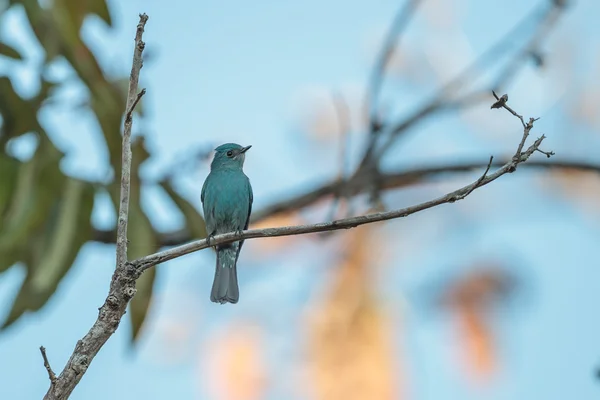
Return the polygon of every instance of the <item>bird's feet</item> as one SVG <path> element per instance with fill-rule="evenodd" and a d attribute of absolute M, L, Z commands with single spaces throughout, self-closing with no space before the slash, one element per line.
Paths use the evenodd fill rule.
<path fill-rule="evenodd" d="M 207 245 L 208 247 L 212 247 L 211 245 L 211 241 L 215 240 L 214 239 L 215 234 L 213 233 L 209 234 L 206 238 Z"/>

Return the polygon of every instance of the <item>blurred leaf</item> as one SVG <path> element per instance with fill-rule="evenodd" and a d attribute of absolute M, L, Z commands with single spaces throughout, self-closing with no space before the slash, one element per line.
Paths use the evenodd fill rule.
<path fill-rule="evenodd" d="M 9 202 L 2 215 L 2 228 L 0 232 L 0 258 L 6 257 L 10 253 L 17 251 L 27 253 L 30 238 L 39 232 L 49 219 L 52 208 L 56 203 L 56 194 L 61 192 L 66 178 L 60 171 L 58 163 L 62 155 L 56 148 L 47 141 L 42 141 L 33 157 L 27 162 L 20 165 L 16 178 L 16 186 Z"/>
<path fill-rule="evenodd" d="M 0 77 L 0 114 L 2 117 L 2 123 L 0 131 L 0 148 L 3 148 L 7 141 L 11 138 L 19 136 L 28 132 L 36 132 L 42 135 L 46 135 L 36 118 L 40 103 L 35 100 L 24 100 L 16 93 L 10 80 L 6 77 Z"/>
<path fill-rule="evenodd" d="M 45 51 L 46 58 L 46 62 L 52 61 L 57 56 L 64 50 L 60 37 L 56 28 L 56 24 L 53 19 L 53 12 L 49 12 L 41 7 L 38 1 L 34 0 L 22 0 L 20 3 L 24 8 L 27 17 L 34 33 L 39 42 Z M 55 8 L 50 9 L 54 10 Z"/>
<path fill-rule="evenodd" d="M 18 51 L 12 47 L 5 43 L 1 42 L 0 43 L 0 55 L 17 60 L 22 60 L 22 57 Z"/>
<path fill-rule="evenodd" d="M 95 14 L 109 25 L 113 23 L 106 0 L 56 0 L 43 8 L 37 0 L 11 1 L 9 3 L 21 5 L 37 39 L 45 53 L 45 62 L 36 78 L 42 83 L 39 93 L 30 99 L 24 99 L 19 96 L 8 77 L 0 77 L 0 166 L 3 175 L 0 184 L 0 273 L 18 262 L 26 268 L 26 277 L 11 309 L 6 325 L 15 321 L 28 310 L 37 310 L 47 301 L 72 264 L 81 246 L 91 238 L 90 218 L 95 188 L 92 184 L 66 177 L 58 167 L 63 154 L 53 145 L 38 121 L 38 112 L 52 94 L 53 89 L 63 82 L 51 82 L 44 78 L 48 63 L 58 57 L 63 57 L 71 66 L 89 93 L 87 103 L 97 119 L 105 139 L 116 176 L 120 173 L 122 120 L 126 101 L 126 79 L 107 79 L 96 58 L 81 36 L 82 26 L 88 16 Z M 133 258 L 153 252 L 158 248 L 157 234 L 141 207 L 141 191 L 139 179 L 139 165 L 150 156 L 143 146 L 143 140 L 134 143 L 134 159 L 129 228 L 129 257 Z M 150 302 L 155 274 L 154 268 L 142 276 L 138 282 L 138 291 L 131 305 L 134 339 L 141 328 Z M 20 162 L 5 153 L 8 140 L 32 131 L 39 135 L 39 144 L 32 158 L 26 162 Z M 21 59 L 19 52 L 4 43 L 0 43 L 0 55 Z M 115 204 L 118 204 L 118 180 L 109 185 L 116 194 Z M 197 219 L 194 225 L 198 229 Z"/>
<path fill-rule="evenodd" d="M 258 329 L 255 324 L 246 322 L 242 324 L 238 323 L 233 326 L 228 326 L 224 332 L 217 332 L 215 337 L 209 338 L 211 345 L 206 356 L 201 358 L 205 365 L 205 369 L 208 373 L 208 379 L 211 398 L 223 399 L 252 400 L 264 399 L 268 389 L 265 362 L 265 335 L 263 331 Z M 226 374 L 220 373 L 227 370 Z"/>
<path fill-rule="evenodd" d="M 479 383 L 485 382 L 491 378 L 496 370 L 498 362 L 494 340 L 495 333 L 489 319 L 490 311 L 493 307 L 504 303 L 514 295 L 517 282 L 515 277 L 510 274 L 505 269 L 489 263 L 482 263 L 477 269 L 454 281 L 441 284 L 440 294 L 438 304 L 444 309 L 449 310 L 457 320 L 461 335 L 460 343 L 456 348 L 460 349 L 459 356 L 465 367 L 470 378 Z"/>
<path fill-rule="evenodd" d="M 307 221 L 303 219 L 299 213 L 295 212 L 289 212 L 285 213 L 279 213 L 263 219 L 257 222 L 250 222 L 249 229 L 262 229 L 274 227 L 280 227 L 294 225 L 301 225 L 307 223 Z M 310 236 L 301 235 L 297 237 L 290 236 L 274 237 L 269 240 L 259 240 L 254 243 L 253 248 L 265 254 L 272 254 L 276 251 L 286 250 L 291 246 L 296 246 L 300 240 L 310 240 Z"/>
<path fill-rule="evenodd" d="M 27 275 L 3 326 L 5 328 L 13 323 L 26 311 L 35 311 L 42 307 L 55 291 L 57 286 L 73 264 L 80 249 L 91 237 L 92 230 L 91 223 L 91 216 L 94 200 L 94 188 L 90 183 L 70 178 L 68 178 L 61 198 L 57 199 L 53 205 L 52 215 L 46 221 L 44 229 L 36 233 L 29 244 L 25 258 L 27 270 Z"/>
<path fill-rule="evenodd" d="M 106 0 L 88 0 L 89 4 L 89 13 L 95 14 L 103 20 L 108 26 L 112 26 L 112 21 L 109 9 Z"/>
<path fill-rule="evenodd" d="M 597 172 L 591 171 L 582 171 L 565 169 L 558 171 L 553 171 L 541 178 L 545 187 L 554 192 L 558 192 L 567 199 L 583 211 L 597 213 L 600 211 L 600 176 Z"/>
<path fill-rule="evenodd" d="M 90 14 L 95 14 L 110 26 L 112 23 L 110 13 L 106 3 L 104 0 L 55 0 L 55 9 L 62 9 L 66 10 L 71 24 L 79 29 L 80 29 L 86 16 Z"/>
<path fill-rule="evenodd" d="M 16 189 L 18 173 L 21 166 L 19 161 L 7 155 L 0 153 L 0 169 L 3 179 L 0 180 L 0 228 L 0 236 L 1 236 L 5 226 L 5 214 L 9 208 L 11 197 L 15 193 Z M 20 260 L 20 252 L 14 248 L 7 248 L 2 251 L 0 249 L 0 273 L 4 271 L 16 263 Z"/>
<path fill-rule="evenodd" d="M 0 226 L 3 226 L 3 220 L 5 211 L 8 207 L 11 196 L 14 192 L 17 181 L 17 176 L 19 169 L 21 163 L 16 159 L 0 152 L 0 171 L 2 171 L 2 178 L 0 181 Z"/>
<path fill-rule="evenodd" d="M 464 346 L 458 347 L 462 349 L 460 353 L 464 358 L 464 364 L 467 369 L 469 375 L 475 382 L 483 382 L 488 379 L 491 378 L 497 367 L 497 356 L 495 351 L 494 334 L 491 324 L 486 319 L 484 314 L 467 306 L 463 306 L 463 309 L 458 309 L 457 315 Z"/>
<path fill-rule="evenodd" d="M 198 239 L 206 238 L 207 235 L 205 222 L 203 218 L 192 204 L 175 191 L 170 181 L 162 181 L 160 184 L 176 205 L 183 214 L 185 218 L 186 229 L 190 232 L 192 237 Z"/>
<path fill-rule="evenodd" d="M 139 173 L 141 164 L 151 156 L 145 146 L 144 137 L 138 137 L 132 144 L 131 189 L 131 194 L 129 210 L 128 239 L 129 237 L 128 258 L 133 259 L 150 254 L 158 249 L 158 239 L 154 229 L 149 219 L 141 207 L 141 183 Z M 129 315 L 132 325 L 132 343 L 136 340 L 146 318 L 153 294 L 153 288 L 157 266 L 141 275 L 136 284 L 137 293 L 131 301 Z"/>
<path fill-rule="evenodd" d="M 374 274 L 374 254 L 378 254 L 378 245 L 382 240 L 373 237 L 375 226 L 363 226 L 348 232 L 343 247 L 346 251 L 334 272 L 332 285 L 326 290 L 327 295 L 325 299 L 317 301 L 318 306 L 312 310 L 313 315 L 310 322 L 310 358 L 317 399 L 393 399 L 401 388 L 397 387 L 396 367 L 393 361 L 392 335 L 390 322 L 377 306 L 373 293 L 373 283 L 369 278 Z"/>
<path fill-rule="evenodd" d="M 129 259 L 133 259 L 147 255 L 152 253 L 158 249 L 158 240 L 154 230 L 148 218 L 144 213 L 140 205 L 139 196 L 134 196 L 132 192 L 129 210 L 128 239 L 129 237 L 128 256 Z M 151 302 L 153 291 L 153 287 L 156 274 L 156 266 L 145 272 L 137 281 L 136 286 L 137 291 L 130 304 L 129 316 L 132 324 L 132 341 L 136 340 L 145 320 Z"/>
<path fill-rule="evenodd" d="M 139 175 L 139 170 L 142 163 L 149 158 L 150 154 L 145 147 L 144 137 L 138 137 L 132 143 L 132 156 L 128 232 L 128 259 L 135 259 L 152 253 L 158 250 L 159 244 L 157 234 L 148 217 L 144 212 L 141 205 L 141 183 Z M 128 315 L 132 325 L 132 343 L 136 340 L 145 321 L 152 297 L 157 265 L 143 274 L 136 282 L 136 294 L 130 303 Z M 112 184 L 110 194 L 118 214 L 120 195 L 120 179 Z"/>
<path fill-rule="evenodd" d="M 89 90 L 91 107 L 100 125 L 108 147 L 111 165 L 116 168 L 120 165 L 121 137 L 121 122 L 125 107 L 126 96 L 122 94 L 117 85 L 107 80 L 95 56 L 79 36 L 81 25 L 86 12 L 91 12 L 87 6 L 92 0 L 81 1 L 69 0 L 57 0 L 50 14 L 40 6 L 36 0 L 24 2 L 26 12 L 35 34 L 45 50 L 48 62 L 58 55 L 63 55 Z M 104 19 L 102 10 L 106 4 L 92 7 Z"/>
<path fill-rule="evenodd" d="M 136 287 L 137 291 L 129 306 L 129 316 L 132 326 L 132 334 L 131 338 L 132 343 L 137 340 L 142 327 L 146 319 L 153 295 L 153 289 L 156 276 L 156 266 L 144 272 L 136 283 Z M 145 254 L 150 254 L 153 252 L 151 251 Z"/>
<path fill-rule="evenodd" d="M 490 264 L 482 263 L 478 269 L 453 282 L 445 282 L 442 287 L 441 306 L 452 308 L 466 306 L 487 309 L 508 299 L 514 292 L 516 285 L 515 278 L 502 268 Z"/>

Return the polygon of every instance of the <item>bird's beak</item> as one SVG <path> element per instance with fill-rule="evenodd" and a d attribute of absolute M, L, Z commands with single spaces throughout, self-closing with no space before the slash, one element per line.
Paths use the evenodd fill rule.
<path fill-rule="evenodd" d="M 252 145 L 248 145 L 250 146 L 243 147 L 240 151 L 240 154 L 243 154 L 244 153 L 252 147 Z"/>

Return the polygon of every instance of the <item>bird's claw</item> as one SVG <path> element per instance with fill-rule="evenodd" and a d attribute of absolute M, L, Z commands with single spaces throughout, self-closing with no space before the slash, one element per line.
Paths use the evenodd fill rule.
<path fill-rule="evenodd" d="M 214 236 L 216 235 L 212 234 L 209 234 L 206 239 L 207 245 L 209 247 L 211 247 L 211 241 L 214 240 Z"/>

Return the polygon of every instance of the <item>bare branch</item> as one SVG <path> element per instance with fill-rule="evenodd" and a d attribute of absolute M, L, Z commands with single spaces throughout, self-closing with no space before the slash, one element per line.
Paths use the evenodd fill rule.
<path fill-rule="evenodd" d="M 523 117 L 507 105 L 508 100 L 508 96 L 509 95 L 505 94 L 500 97 L 496 94 L 494 90 L 492 90 L 492 94 L 496 99 L 497 101 L 489 108 L 496 109 L 503 108 L 505 109 L 520 120 L 524 128 L 527 126 L 525 122 Z"/>
<path fill-rule="evenodd" d="M 206 239 L 196 241 L 131 261 L 132 267 L 141 272 L 155 265 L 212 246 L 224 244 L 247 239 L 296 235 L 329 231 L 353 228 L 361 225 L 404 217 L 442 204 L 455 202 L 464 198 L 475 189 L 486 185 L 512 170 L 515 162 L 512 160 L 490 175 L 486 175 L 473 183 L 433 200 L 413 206 L 391 211 L 375 213 L 366 215 L 342 219 L 324 223 L 251 230 L 247 230 L 240 233 L 229 233 L 215 236 L 211 238 L 209 246 Z M 524 153 L 519 163 L 526 161 L 546 137 L 542 136 Z"/>
<path fill-rule="evenodd" d="M 138 103 L 141 99 L 146 93 L 146 89 L 144 87 L 137 95 L 133 103 L 126 113 L 126 117 L 125 120 L 130 122 L 132 119 L 132 114 L 134 110 Z M 131 125 L 129 131 L 129 137 L 131 133 Z"/>
<path fill-rule="evenodd" d="M 395 50 L 399 40 L 399 38 L 403 31 L 408 25 L 415 11 L 421 0 L 408 0 L 404 6 L 398 11 L 387 33 L 378 55 L 369 80 L 369 86 L 367 90 L 367 95 L 365 103 L 365 108 L 369 117 L 369 128 L 371 134 L 375 134 L 379 130 L 378 117 L 378 99 L 381 89 L 386 67 Z"/>
<path fill-rule="evenodd" d="M 519 160 L 522 156 L 522 150 L 525 144 L 527 138 L 530 132 L 533 127 L 534 122 L 540 118 L 530 118 L 526 124 L 523 117 L 506 104 L 508 100 L 508 97 L 505 93 L 502 97 L 498 97 L 494 90 L 492 92 L 497 101 L 490 108 L 503 108 L 519 119 L 524 129 L 522 139 L 512 160 Z M 548 158 L 555 153 L 552 152 L 545 152 L 538 149 L 534 150 L 544 153 Z M 515 169 L 518 163 L 518 162 L 514 164 Z"/>
<path fill-rule="evenodd" d="M 471 188 L 470 190 L 465 193 L 465 194 L 460 196 L 459 200 L 463 199 L 473 192 L 472 191 L 481 186 L 481 184 L 485 179 L 491 167 L 493 160 L 493 156 L 490 156 L 490 159 L 485 171 L 484 172 Z"/>
<path fill-rule="evenodd" d="M 57 378 L 51 367 L 46 354 L 46 350 L 44 346 L 40 346 L 40 351 L 42 355 L 45 368 L 46 368 L 51 384 L 51 386 L 55 385 Z"/>
<path fill-rule="evenodd" d="M 343 96 L 334 92 L 332 98 L 336 116 L 339 132 L 340 143 L 339 150 L 339 169 L 337 181 L 344 187 L 343 183 L 346 179 L 346 170 L 348 151 L 348 144 L 351 128 L 349 107 Z M 348 197 L 344 190 L 340 190 L 334 197 L 331 207 L 328 220 L 334 219 L 338 210 L 338 206 L 346 204 L 348 205 L 347 199 Z"/>
<path fill-rule="evenodd" d="M 550 152 L 543 151 L 539 149 L 537 149 L 535 150 L 547 156 L 547 158 L 549 158 L 554 155 L 556 154 L 552 151 L 548 151 Z"/>
<path fill-rule="evenodd" d="M 287 236 L 330 231 L 353 228 L 361 225 L 405 217 L 436 206 L 461 200 L 478 188 L 486 185 L 503 175 L 515 171 L 518 164 L 526 161 L 538 149 L 545 137 L 543 134 L 525 151 L 518 150 L 519 157 L 508 162 L 492 174 L 488 175 L 493 159 L 491 158 L 483 175 L 472 183 L 438 198 L 413 206 L 391 211 L 374 213 L 366 215 L 336 220 L 324 223 L 252 230 L 247 230 L 240 233 L 229 233 L 215 236 L 210 239 L 210 245 L 206 239 L 196 241 L 134 260 L 129 264 L 140 273 L 157 264 L 200 250 L 213 246 L 244 240 L 256 238 Z M 519 144 L 519 149 L 521 149 L 532 127 L 524 128 L 523 138 Z"/>
<path fill-rule="evenodd" d="M 127 259 L 127 229 L 130 185 L 131 163 L 131 145 L 130 141 L 132 124 L 132 113 L 136 105 L 144 94 L 145 90 L 137 93 L 139 74 L 143 64 L 142 55 L 145 45 L 142 39 L 148 16 L 141 13 L 136 32 L 132 68 L 130 77 L 122 146 L 122 161 L 120 205 L 117 228 L 116 251 L 116 268 L 112 278 L 108 296 L 99 311 L 98 317 L 89 331 L 82 339 L 78 341 L 71 356 L 63 370 L 45 395 L 44 400 L 50 400 L 67 399 L 80 381 L 93 359 L 110 337 L 116 330 L 128 304 L 135 293 L 135 282 L 139 275 L 128 266 Z"/>
<path fill-rule="evenodd" d="M 363 193 L 367 190 L 364 181 L 369 178 L 365 175 L 360 175 L 341 183 L 336 179 L 320 185 L 316 188 L 301 194 L 297 194 L 256 211 L 252 216 L 252 223 L 264 220 L 277 214 L 291 212 L 310 206 L 329 197 L 334 196 L 342 189 L 347 196 L 353 196 Z M 478 169 L 486 168 L 488 162 L 467 161 L 456 164 L 444 164 L 418 167 L 407 170 L 401 169 L 381 174 L 381 190 L 396 190 L 415 185 L 422 184 L 446 175 L 469 172 Z M 542 170 L 569 170 L 600 173 L 600 164 L 595 164 L 579 160 L 562 160 L 549 162 L 545 161 L 530 160 L 519 167 L 524 168 Z M 161 247 L 178 246 L 194 239 L 186 228 L 159 233 L 158 239 Z M 116 229 L 94 229 L 93 241 L 109 244 L 115 243 Z M 491 168 L 498 168 L 509 162 L 509 158 L 493 161 Z M 547 155 L 548 153 L 538 149 L 537 151 Z M 548 152 L 552 156 L 554 152 Z"/>

